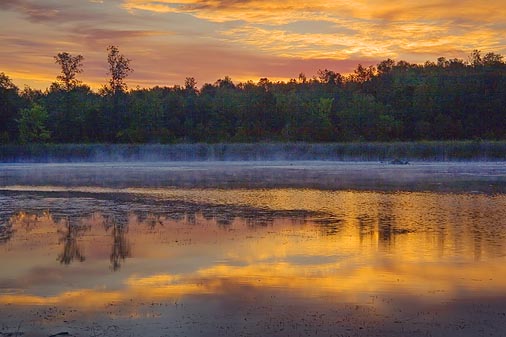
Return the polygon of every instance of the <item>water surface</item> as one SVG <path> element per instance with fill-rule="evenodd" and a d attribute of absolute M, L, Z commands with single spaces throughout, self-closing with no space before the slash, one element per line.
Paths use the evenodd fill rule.
<path fill-rule="evenodd" d="M 243 180 L 242 185 L 218 180 L 218 188 L 202 183 L 202 177 L 195 174 L 196 170 L 219 172 L 214 166 L 170 167 L 152 165 L 148 171 L 144 166 L 114 165 L 117 175 L 106 169 L 106 179 L 100 182 L 87 178 L 105 167 L 89 165 L 43 165 L 44 177 L 26 173 L 36 171 L 37 166 L 10 166 L 1 173 L 6 177 L 0 195 L 0 333 L 5 335 L 46 336 L 62 332 L 77 336 L 226 336 L 502 336 L 506 328 L 506 195 L 485 188 L 505 177 L 493 163 L 480 175 L 480 169 L 437 166 L 428 170 L 454 170 L 455 175 L 443 182 L 447 190 L 411 188 L 422 180 L 413 172 L 426 172 L 427 168 L 411 167 L 402 172 L 407 184 L 382 185 L 390 188 L 350 189 L 303 187 L 302 171 L 316 172 L 303 165 L 297 167 L 300 181 L 293 185 L 294 177 L 276 181 L 287 172 L 287 165 L 267 165 L 277 179 L 271 189 L 246 178 L 248 170 L 258 170 L 256 178 L 272 176 L 255 166 L 241 170 L 239 165 L 224 170 Z M 320 163 L 313 168 L 337 177 L 337 172 L 354 166 L 331 168 Z M 451 179 L 471 174 L 474 183 L 467 188 Z M 173 171 L 186 178 L 184 184 L 174 184 Z M 378 177 L 377 167 L 368 167 L 368 172 Z M 142 187 L 142 177 L 148 177 L 152 171 L 158 182 L 151 176 Z M 356 172 L 363 170 L 363 164 L 356 164 Z"/>

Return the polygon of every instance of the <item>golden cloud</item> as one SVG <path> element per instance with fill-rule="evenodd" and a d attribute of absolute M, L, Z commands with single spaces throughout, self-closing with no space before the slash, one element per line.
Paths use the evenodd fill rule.
<path fill-rule="evenodd" d="M 381 0 L 355 1 L 338 0 L 333 2 L 317 0 L 308 1 L 288 0 L 282 2 L 261 0 L 182 0 L 178 1 L 166 0 L 124 0 L 123 7 L 132 12 L 141 10 L 159 13 L 185 13 L 200 19 L 217 23 L 244 22 L 232 28 L 226 26 L 220 30 L 218 38 L 225 42 L 243 46 L 281 57 L 324 58 L 340 60 L 352 58 L 367 58 L 372 59 L 401 58 L 405 55 L 425 54 L 437 57 L 444 53 L 453 57 L 462 56 L 477 48 L 500 52 L 506 28 L 500 29 L 488 26 L 501 21 L 506 14 L 506 0 L 478 3 L 467 1 L 439 0 L 428 0 L 422 4 L 404 0 L 394 2 Z M 321 22 L 328 22 L 333 29 L 314 32 L 309 28 Z M 304 32 L 302 28 L 295 32 L 286 27 L 286 24 L 304 22 L 308 29 Z"/>
<path fill-rule="evenodd" d="M 150 11 L 160 13 L 189 13 L 197 17 L 217 22 L 240 20 L 259 23 L 283 23 L 301 20 L 318 20 L 336 18 L 375 19 L 393 21 L 420 20 L 445 20 L 450 19 L 475 21 L 480 20 L 489 21 L 502 18 L 506 13 L 506 1 L 485 2 L 445 0 L 429 0 L 422 3 L 405 0 L 396 1 L 372 0 L 349 1 L 345 0 L 328 1 L 316 0 L 303 1 L 297 0 L 276 1 L 264 0 L 245 0 L 241 1 L 231 0 L 125 0 L 123 4 L 124 9 Z"/>
<path fill-rule="evenodd" d="M 274 1 L 256 0 L 235 1 L 231 0 L 183 0 L 177 1 L 163 0 L 159 1 L 141 0 L 126 0 L 122 6 L 128 10 L 139 10 L 150 11 L 160 13 L 189 13 L 199 18 L 217 22 L 233 21 L 240 20 L 252 22 L 277 23 L 281 23 L 290 22 L 303 19 L 306 20 L 311 18 L 320 19 L 325 16 L 325 13 L 333 10 L 336 6 L 327 4 L 321 1 L 305 1 L 289 0 L 281 2 Z M 342 10 L 346 9 L 342 6 L 337 6 Z"/>

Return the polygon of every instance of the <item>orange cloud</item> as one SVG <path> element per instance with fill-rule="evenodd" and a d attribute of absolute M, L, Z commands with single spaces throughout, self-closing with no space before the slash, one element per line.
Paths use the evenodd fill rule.
<path fill-rule="evenodd" d="M 126 0 L 122 6 L 130 11 L 147 11 L 160 14 L 175 13 L 185 13 L 200 19 L 220 23 L 243 21 L 243 24 L 230 28 L 221 29 L 218 38 L 223 41 L 256 49 L 269 54 L 284 57 L 346 59 L 361 57 L 374 59 L 401 58 L 405 55 L 423 54 L 435 58 L 443 52 L 451 57 L 462 56 L 477 48 L 495 51 L 503 50 L 505 29 L 492 28 L 482 24 L 498 22 L 506 15 L 506 1 L 480 3 L 476 4 L 469 1 L 432 0 L 419 4 L 405 0 L 389 2 L 383 0 L 363 1 L 342 1 L 325 2 L 320 0 L 306 1 L 290 0 L 279 2 L 260 0 L 233 1 L 229 0 L 190 0 L 174 1 Z M 334 24 L 335 28 L 344 27 L 345 31 L 295 32 L 288 30 L 283 25 L 300 21 L 327 22 Z"/>
<path fill-rule="evenodd" d="M 461 1 L 449 0 L 430 0 L 419 3 L 408 0 L 402 0 L 393 2 L 382 0 L 366 0 L 352 1 L 340 0 L 332 1 L 312 0 L 308 1 L 292 0 L 281 1 L 253 0 L 236 1 L 231 0 L 124 0 L 123 7 L 129 10 L 141 10 L 162 13 L 189 13 L 200 18 L 221 22 L 225 21 L 244 20 L 250 22 L 276 23 L 300 20 L 338 18 L 373 19 L 379 19 L 391 21 L 456 19 L 479 20 L 494 20 L 503 17 L 506 12 L 505 0 L 478 3 L 468 0 Z"/>
<path fill-rule="evenodd" d="M 345 12 L 348 6 L 343 6 L 337 3 L 330 5 L 322 1 L 307 1 L 289 0 L 281 2 L 276 1 L 254 0 L 239 1 L 221 0 L 184 0 L 178 1 L 164 0 L 160 1 L 140 0 L 126 0 L 123 5 L 124 8 L 130 10 L 142 10 L 160 13 L 189 13 L 203 19 L 219 22 L 242 20 L 250 22 L 279 23 L 288 22 L 305 19 L 326 17 L 324 13 L 332 9 L 340 9 Z"/>

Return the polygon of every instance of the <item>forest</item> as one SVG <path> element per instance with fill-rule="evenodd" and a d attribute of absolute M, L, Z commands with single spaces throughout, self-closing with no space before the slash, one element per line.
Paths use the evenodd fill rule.
<path fill-rule="evenodd" d="M 325 68 L 310 78 L 303 74 L 286 82 L 273 82 L 264 77 L 257 82 L 235 83 L 227 76 L 212 83 L 206 83 L 199 87 L 193 77 L 186 78 L 184 86 L 142 88 L 128 89 L 126 79 L 133 70 L 132 61 L 120 53 L 117 47 L 111 46 L 107 49 L 110 80 L 99 90 L 95 91 L 77 78 L 83 70 L 83 56 L 63 52 L 54 57 L 61 71 L 47 90 L 17 87 L 6 73 L 0 72 L 0 144 L 52 143 L 214 143 L 285 142 L 375 142 L 437 140 L 506 140 L 506 64 L 502 55 L 474 50 L 466 60 L 441 58 L 421 64 L 386 59 L 375 66 L 358 66 L 352 73 L 344 75 Z"/>

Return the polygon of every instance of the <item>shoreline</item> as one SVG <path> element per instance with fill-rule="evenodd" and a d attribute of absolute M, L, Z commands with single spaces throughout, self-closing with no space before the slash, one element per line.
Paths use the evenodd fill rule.
<path fill-rule="evenodd" d="M 6 144 L 0 145 L 0 163 L 73 162 L 127 162 L 206 161 L 305 161 L 309 160 L 330 161 L 355 161 L 388 162 L 396 160 L 411 161 L 506 161 L 506 141 L 422 141 L 416 142 L 350 143 L 222 143 L 210 144 L 204 143 L 182 144 L 28 144 L 24 145 L 14 144 Z"/>

